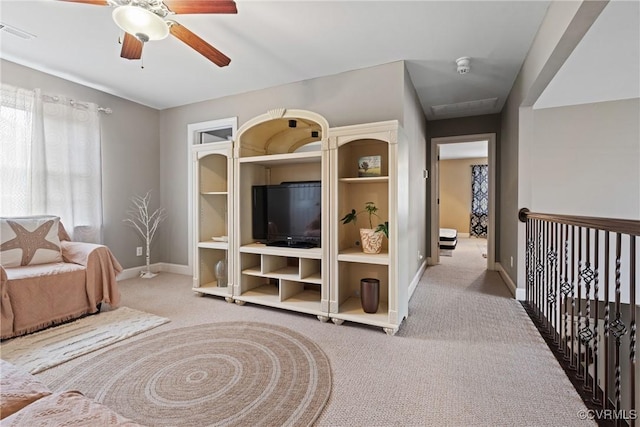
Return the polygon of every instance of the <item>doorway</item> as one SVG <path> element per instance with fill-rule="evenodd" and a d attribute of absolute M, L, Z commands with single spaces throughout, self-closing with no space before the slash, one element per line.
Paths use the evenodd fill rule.
<path fill-rule="evenodd" d="M 486 140 L 486 149 L 488 169 L 488 182 L 489 192 L 487 214 L 486 234 L 487 244 L 486 269 L 495 270 L 495 214 L 496 184 L 495 175 L 496 133 L 490 133 L 486 134 L 477 134 L 435 138 L 431 138 L 430 168 L 432 172 L 431 187 L 431 214 L 430 229 L 431 241 L 430 250 L 431 254 L 430 265 L 436 265 L 440 263 L 440 247 L 439 242 L 441 217 L 440 206 L 440 151 L 446 145 L 446 149 L 459 148 L 462 153 L 467 148 L 476 147 L 480 144 L 471 144 Z M 471 190 L 471 182 L 469 182 L 469 193 Z M 460 144 L 455 146 L 449 144 Z"/>

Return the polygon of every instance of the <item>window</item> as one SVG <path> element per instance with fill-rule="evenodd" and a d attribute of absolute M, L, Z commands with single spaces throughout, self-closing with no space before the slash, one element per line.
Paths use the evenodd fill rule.
<path fill-rule="evenodd" d="M 17 216 L 47 214 L 59 216 L 72 238 L 80 241 L 101 242 L 102 218 L 101 184 L 100 133 L 98 106 L 94 104 L 77 102 L 63 97 L 42 95 L 38 89 L 32 91 L 3 84 L 0 109 L 0 216 Z"/>

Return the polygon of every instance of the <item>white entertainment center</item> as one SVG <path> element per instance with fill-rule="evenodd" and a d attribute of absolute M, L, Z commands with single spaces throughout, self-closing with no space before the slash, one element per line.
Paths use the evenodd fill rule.
<path fill-rule="evenodd" d="M 192 144 L 193 291 L 203 295 L 214 295 L 239 304 L 251 303 L 314 315 L 320 320 L 341 324 L 346 321 L 382 327 L 389 336 L 395 334 L 408 313 L 409 272 L 398 268 L 398 262 L 406 251 L 406 227 L 397 226 L 408 211 L 409 201 L 408 192 L 398 191 L 401 183 L 408 181 L 408 171 L 399 171 L 397 158 L 402 145 L 403 132 L 397 121 L 391 121 L 332 128 L 322 116 L 310 111 L 277 109 L 251 119 L 239 128 L 234 140 Z M 255 240 L 253 231 L 254 187 L 302 181 L 321 183 L 320 247 L 306 248 L 270 246 Z M 352 224 L 341 224 L 340 219 L 352 209 L 361 210 L 367 202 L 375 202 L 380 220 L 388 222 L 388 236 L 379 254 L 364 254 L 359 244 L 358 228 Z M 360 280 L 364 278 L 378 278 L 380 289 L 378 310 L 374 313 L 365 313 L 360 302 Z M 380 161 L 379 176 L 359 176 L 359 159 L 371 155 Z M 228 282 L 219 287 L 216 277 L 216 263 L 225 260 Z M 367 220 L 363 214 L 357 226 L 363 226 Z"/>

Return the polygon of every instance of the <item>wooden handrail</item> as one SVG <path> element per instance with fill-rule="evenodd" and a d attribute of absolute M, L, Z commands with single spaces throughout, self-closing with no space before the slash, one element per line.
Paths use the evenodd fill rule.
<path fill-rule="evenodd" d="M 615 233 L 627 234 L 636 236 L 640 236 L 640 220 L 619 219 L 595 217 L 539 213 L 531 212 L 526 208 L 521 208 L 517 216 L 521 222 L 525 222 L 529 219 L 537 219 L 556 223 L 572 225 L 594 229 L 607 231 Z"/>

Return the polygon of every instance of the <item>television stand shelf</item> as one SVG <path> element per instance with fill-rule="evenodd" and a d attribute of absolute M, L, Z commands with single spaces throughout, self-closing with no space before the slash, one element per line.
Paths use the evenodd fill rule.
<path fill-rule="evenodd" d="M 240 306 L 247 302 L 315 315 L 322 321 L 328 321 L 328 301 L 322 299 L 322 281 L 321 264 L 322 252 L 321 248 L 311 248 L 307 249 L 271 246 L 259 243 L 240 246 L 240 258 L 241 276 L 234 292 L 234 299 Z"/>

